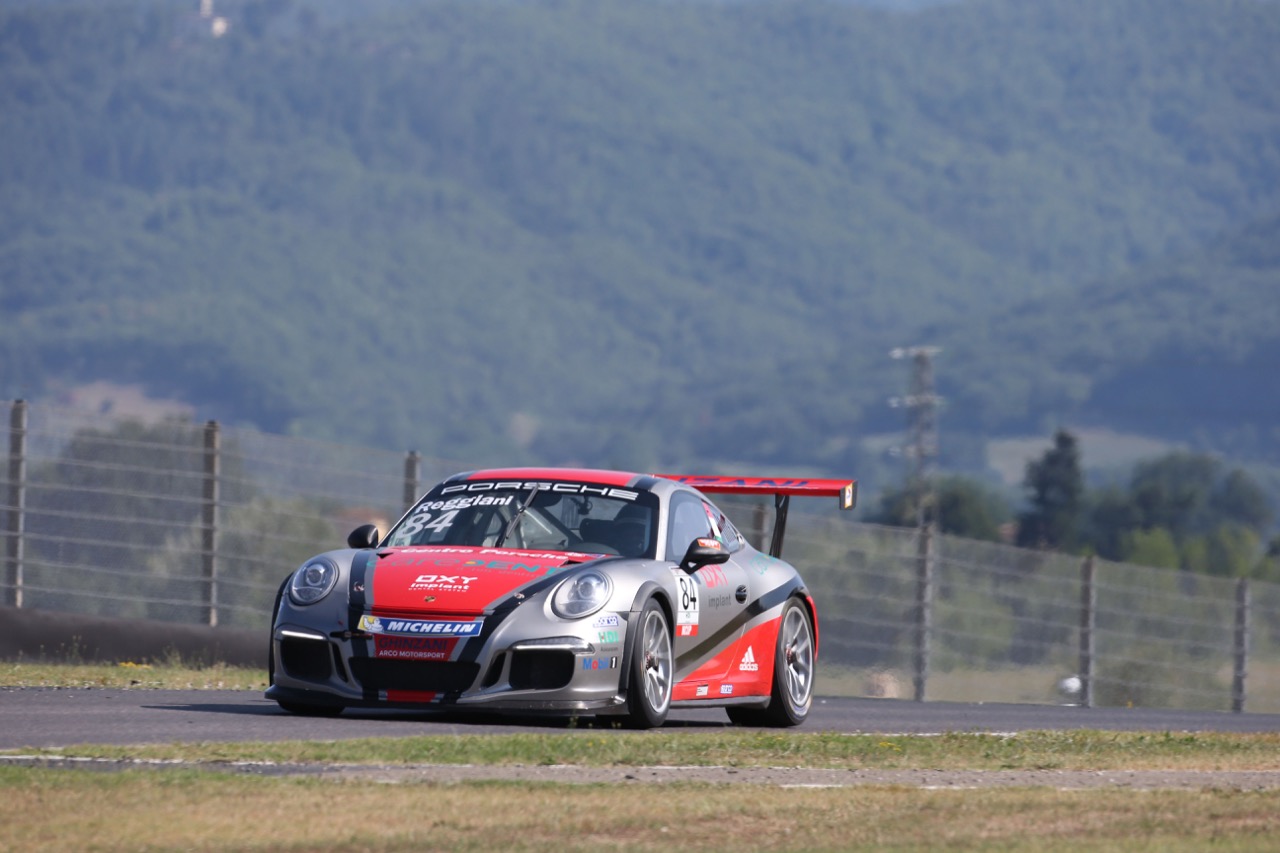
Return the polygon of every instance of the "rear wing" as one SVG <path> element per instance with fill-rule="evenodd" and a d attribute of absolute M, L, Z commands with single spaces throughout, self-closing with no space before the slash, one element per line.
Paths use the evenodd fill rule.
<path fill-rule="evenodd" d="M 849 480 L 822 479 L 752 478 L 664 474 L 655 474 L 655 476 L 673 480 L 705 492 L 738 495 L 773 495 L 776 513 L 772 539 L 769 550 L 771 556 L 780 558 L 785 529 L 790 497 L 837 497 L 840 510 L 852 510 L 857 503 L 857 482 Z"/>

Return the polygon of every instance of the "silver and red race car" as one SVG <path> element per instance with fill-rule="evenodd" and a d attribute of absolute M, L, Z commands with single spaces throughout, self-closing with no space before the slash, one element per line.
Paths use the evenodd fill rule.
<path fill-rule="evenodd" d="M 588 715 L 619 715 L 632 728 L 660 727 L 673 707 L 724 707 L 735 724 L 793 726 L 805 720 L 811 705 L 818 641 L 816 607 L 797 570 L 779 558 L 791 496 L 834 496 L 846 510 L 856 502 L 854 481 L 649 475 L 601 470 L 515 468 L 457 474 L 434 487 L 385 534 L 368 524 L 352 532 L 346 549 L 316 555 L 286 579 L 277 598 L 271 636 L 269 697 L 294 714 L 331 715 L 347 707 L 424 707 Z M 769 554 L 753 548 L 707 494 L 773 495 L 776 514 Z"/>

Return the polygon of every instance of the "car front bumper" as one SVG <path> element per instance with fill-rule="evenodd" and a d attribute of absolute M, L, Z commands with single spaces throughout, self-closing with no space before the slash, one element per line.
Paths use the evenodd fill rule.
<path fill-rule="evenodd" d="M 374 637 L 361 631 L 325 632 L 285 621 L 278 622 L 272 634 L 274 673 L 266 697 L 277 701 L 316 706 L 420 708 L 434 706 L 487 708 L 495 710 L 605 713 L 625 710 L 629 613 L 600 615 L 574 623 L 548 624 L 532 619 L 510 619 L 486 636 L 458 639 L 416 640 L 410 651 L 398 652 L 394 642 L 374 642 Z"/>

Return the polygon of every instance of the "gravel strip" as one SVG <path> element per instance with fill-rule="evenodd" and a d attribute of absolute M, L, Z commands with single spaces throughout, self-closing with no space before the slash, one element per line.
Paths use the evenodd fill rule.
<path fill-rule="evenodd" d="M 572 765 L 400 765 L 280 764 L 268 762 L 219 762 L 205 763 L 26 756 L 0 756 L 0 765 L 111 771 L 130 769 L 200 769 L 270 776 L 310 776 L 337 781 L 397 784 L 455 784 L 473 781 L 504 781 L 573 784 L 666 784 L 670 783 L 747 784 L 802 788 L 865 786 L 901 786 L 925 789 L 974 789 L 1008 787 L 1045 787 L 1059 790 L 1114 789 L 1151 790 L 1201 790 L 1263 791 L 1280 789 L 1280 771 L 1248 771 L 1148 770 L 1120 771 L 1015 770 L 823 769 L 775 767 L 592 767 Z"/>

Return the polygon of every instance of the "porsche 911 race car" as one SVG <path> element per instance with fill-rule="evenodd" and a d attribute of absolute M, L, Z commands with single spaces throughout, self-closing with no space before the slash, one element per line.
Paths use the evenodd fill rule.
<path fill-rule="evenodd" d="M 434 487 L 382 537 L 372 524 L 355 529 L 348 539 L 349 548 L 317 555 L 291 574 L 282 585 L 273 616 L 268 697 L 297 715 L 332 715 L 347 707 L 428 707 L 583 715 L 616 715 L 636 729 L 661 726 L 672 707 L 725 707 L 732 722 L 749 725 L 790 726 L 802 723 L 810 710 L 818 644 L 816 607 L 798 572 L 780 557 L 790 496 L 835 496 L 846 510 L 856 503 L 856 485 L 853 481 L 649 475 L 601 470 L 515 468 L 457 474 Z M 776 514 L 769 554 L 755 550 L 705 494 L 773 495 Z"/>

